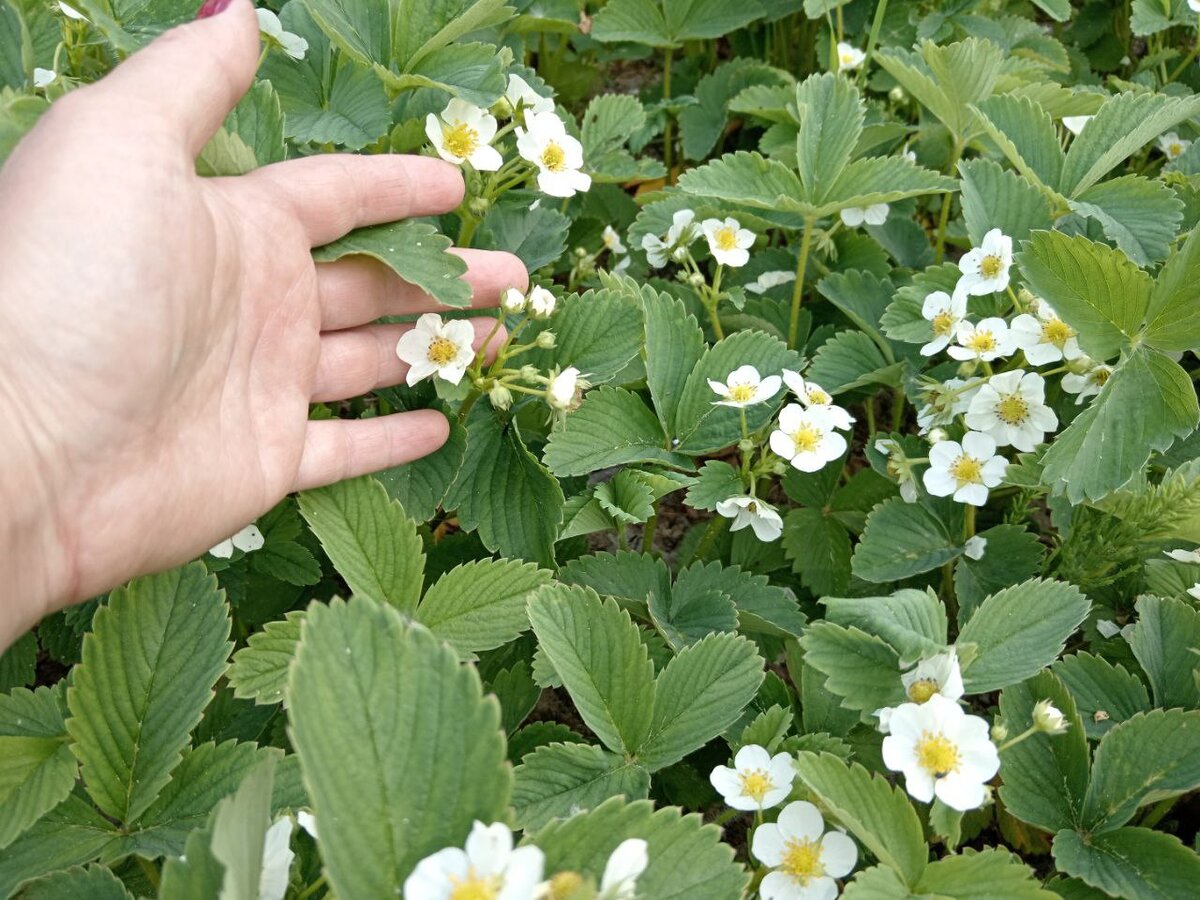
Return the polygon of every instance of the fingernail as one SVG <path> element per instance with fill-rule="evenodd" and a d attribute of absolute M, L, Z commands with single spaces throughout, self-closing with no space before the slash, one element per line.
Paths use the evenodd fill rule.
<path fill-rule="evenodd" d="M 196 15 L 196 19 L 201 19 L 210 17 L 218 14 L 225 10 L 231 4 L 232 0 L 204 0 Z"/>

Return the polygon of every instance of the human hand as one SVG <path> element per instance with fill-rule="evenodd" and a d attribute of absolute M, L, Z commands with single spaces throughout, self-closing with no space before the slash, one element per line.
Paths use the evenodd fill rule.
<path fill-rule="evenodd" d="M 193 557 L 250 522 L 288 493 L 410 461 L 437 449 L 447 437 L 447 422 L 438 411 L 418 411 L 365 420 L 308 421 L 309 403 L 347 398 L 402 381 L 407 369 L 393 351 L 406 326 L 369 324 L 380 316 L 432 311 L 435 302 L 373 261 L 357 257 L 315 266 L 309 250 L 360 226 L 449 211 L 460 203 L 464 186 L 456 168 L 439 160 L 399 156 L 317 156 L 275 164 L 240 177 L 204 179 L 194 173 L 194 157 L 253 80 L 260 47 L 256 19 L 248 0 L 235 0 L 227 10 L 164 34 L 101 81 L 61 98 L 8 158 L 0 180 L 0 493 L 0 649 L 52 609 L 97 593 L 139 573 L 162 569 Z M 465 250 L 476 306 L 494 305 L 503 289 L 528 281 L 520 261 L 508 254 Z M 494 320 L 486 317 L 475 331 L 478 347 Z"/>

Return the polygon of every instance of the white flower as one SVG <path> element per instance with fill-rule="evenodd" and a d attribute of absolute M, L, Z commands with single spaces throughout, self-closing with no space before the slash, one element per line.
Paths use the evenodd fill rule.
<path fill-rule="evenodd" d="M 821 408 L 827 412 L 835 427 L 841 430 L 851 430 L 855 420 L 848 411 L 833 404 L 832 396 L 815 382 L 806 380 L 796 371 L 783 368 L 782 375 L 784 383 L 797 397 L 805 408 Z"/>
<path fill-rule="evenodd" d="M 260 33 L 266 36 L 279 45 L 286 54 L 296 60 L 303 60 L 308 50 L 308 44 L 307 40 L 294 33 L 285 30 L 278 16 L 269 9 L 255 8 Z"/>
<path fill-rule="evenodd" d="M 965 291 L 961 291 L 956 288 L 952 296 L 943 291 L 934 291 L 927 295 L 922 306 L 922 316 L 930 322 L 934 336 L 932 340 L 921 348 L 920 353 L 925 356 L 931 356 L 945 349 L 956 334 L 957 328 L 967 314 L 967 295 Z"/>
<path fill-rule="evenodd" d="M 956 649 L 952 647 L 945 652 L 921 661 L 907 672 L 902 673 L 901 678 L 909 701 L 917 704 L 926 703 L 933 695 L 939 695 L 951 700 L 957 700 L 963 696 L 964 688 Z"/>
<path fill-rule="evenodd" d="M 987 544 L 987 539 L 978 535 L 974 535 L 964 543 L 963 550 L 964 556 L 975 561 L 982 559 L 985 553 Z"/>
<path fill-rule="evenodd" d="M 886 221 L 889 213 L 889 206 L 885 202 L 864 207 L 854 207 L 843 209 L 839 213 L 842 223 L 848 227 L 856 228 L 864 224 L 875 226 L 883 225 Z"/>
<path fill-rule="evenodd" d="M 1068 393 L 1077 395 L 1076 405 L 1081 405 L 1087 397 L 1099 394 L 1113 373 L 1113 367 L 1103 364 L 1097 364 L 1083 374 L 1068 373 L 1063 376 L 1061 384 L 1064 391 Z"/>
<path fill-rule="evenodd" d="M 942 383 L 926 389 L 925 394 L 926 402 L 918 411 L 917 420 L 922 434 L 930 433 L 931 429 L 952 422 L 954 418 L 967 410 L 971 400 L 978 391 L 978 386 L 963 389 L 967 382 L 958 378 L 951 378 Z"/>
<path fill-rule="evenodd" d="M 527 301 L 525 296 L 521 291 L 516 288 L 510 287 L 501 295 L 500 304 L 501 308 L 505 313 L 512 314 L 517 314 L 523 312 L 526 307 Z"/>
<path fill-rule="evenodd" d="M 1185 591 L 1193 598 L 1200 600 L 1200 582 L 1198 582 Z M 1125 629 L 1122 629 L 1122 633 L 1125 634 Z M 1130 626 L 1126 626 L 1128 629 Z"/>
<path fill-rule="evenodd" d="M 504 96 L 515 111 L 519 107 L 531 113 L 538 114 L 554 111 L 555 105 L 553 99 L 538 94 L 524 79 L 517 75 L 510 74 Z"/>
<path fill-rule="evenodd" d="M 732 267 L 740 267 L 745 265 L 749 258 L 748 248 L 754 244 L 756 236 L 750 230 L 742 228 L 735 218 L 727 218 L 723 221 L 713 218 L 703 220 L 701 228 L 707 240 L 710 251 L 718 263 Z"/>
<path fill-rule="evenodd" d="M 1176 549 L 1168 551 L 1164 551 L 1165 555 L 1178 562 L 1190 564 L 1200 564 L 1200 548 L 1190 550 Z"/>
<path fill-rule="evenodd" d="M 602 241 L 606 249 L 612 253 L 619 255 L 627 253 L 627 249 L 621 240 L 620 234 L 610 225 L 606 225 L 602 234 Z"/>
<path fill-rule="evenodd" d="M 917 156 L 915 152 L 909 148 L 907 143 L 901 154 L 902 158 L 911 163 L 916 164 L 917 160 Z"/>
<path fill-rule="evenodd" d="M 1037 702 L 1032 711 L 1032 718 L 1038 730 L 1047 734 L 1054 735 L 1065 733 L 1068 729 L 1069 725 L 1062 712 L 1046 698 Z"/>
<path fill-rule="evenodd" d="M 764 747 L 757 745 L 746 745 L 739 750 L 734 759 L 734 767 L 716 766 L 710 774 L 710 781 L 715 789 L 722 795 L 726 804 L 734 809 L 746 811 L 771 808 L 784 801 L 789 794 L 796 774 L 792 757 L 786 753 L 779 753 L 772 757 Z"/>
<path fill-rule="evenodd" d="M 992 229 L 985 234 L 981 246 L 968 251 L 960 260 L 959 267 L 962 273 L 958 285 L 970 295 L 977 296 L 1005 290 L 1009 283 L 1009 270 L 1013 262 L 1012 251 L 1012 239 L 1004 234 L 998 229 Z"/>
<path fill-rule="evenodd" d="M 401 336 L 396 345 L 396 353 L 399 359 L 410 366 L 405 380 L 410 387 L 426 378 L 436 376 L 455 385 L 459 384 L 475 355 L 473 347 L 474 329 L 469 321 L 460 319 L 443 321 L 436 313 L 426 313 L 419 318 L 414 328 Z"/>
<path fill-rule="evenodd" d="M 580 371 L 574 367 L 569 367 L 551 377 L 547 389 L 547 401 L 554 409 L 565 410 L 570 409 L 577 399 L 577 393 L 580 389 Z"/>
<path fill-rule="evenodd" d="M 962 361 L 978 359 L 987 362 L 1012 354 L 1015 349 L 1012 335 L 1004 319 L 996 317 L 982 319 L 977 325 L 964 321 L 958 324 L 955 331 L 956 344 L 949 346 L 947 351 L 952 358 Z"/>
<path fill-rule="evenodd" d="M 813 472 L 820 470 L 829 462 L 841 458 L 848 446 L 845 438 L 837 433 L 838 421 L 826 407 L 814 406 L 806 409 L 798 404 L 787 404 L 780 413 L 778 430 L 773 431 L 770 436 L 770 447 L 772 451 L 800 471 Z"/>
<path fill-rule="evenodd" d="M 680 261 L 686 258 L 687 248 L 696 238 L 699 232 L 695 223 L 695 212 L 690 209 L 682 209 L 675 212 L 665 238 L 649 234 L 642 237 L 642 249 L 646 252 L 649 265 L 654 268 L 660 268 L 666 265 L 669 259 Z"/>
<path fill-rule="evenodd" d="M 33 71 L 33 84 L 35 88 L 45 88 L 54 82 L 58 76 L 55 70 L 35 67 Z"/>
<path fill-rule="evenodd" d="M 1191 11 L 1198 13 L 1200 13 L 1200 0 L 1188 0 L 1188 6 Z"/>
<path fill-rule="evenodd" d="M 894 708 L 888 707 L 876 709 L 873 714 L 878 718 L 877 729 L 880 733 L 885 735 L 890 733 L 890 726 L 891 718 Z"/>
<path fill-rule="evenodd" d="M 1181 138 L 1174 132 L 1169 132 L 1158 137 L 1158 148 L 1172 161 L 1177 159 L 1191 146 L 1191 141 Z"/>
<path fill-rule="evenodd" d="M 969 715 L 954 701 L 935 694 L 924 704 L 905 703 L 894 709 L 890 721 L 890 734 L 884 738 L 882 749 L 884 763 L 890 770 L 903 772 L 908 793 L 917 800 L 929 802 L 936 797 L 954 810 L 965 811 L 980 807 L 986 796 L 985 785 L 999 770 L 999 755 L 990 739 L 988 723 L 982 718 Z"/>
<path fill-rule="evenodd" d="M 778 393 L 782 385 L 781 377 L 773 375 L 762 378 L 755 367 L 745 364 L 730 373 L 725 384 L 712 378 L 707 381 L 713 391 L 725 399 L 713 402 L 718 405 L 741 408 L 770 400 Z"/>
<path fill-rule="evenodd" d="M 1000 446 L 1010 445 L 1023 452 L 1029 452 L 1044 440 L 1045 433 L 1058 427 L 1057 415 L 1044 403 L 1045 383 L 1041 375 L 1017 369 L 994 376 L 980 388 L 971 401 L 965 417 L 968 427 L 987 434 Z"/>
<path fill-rule="evenodd" d="M 1010 325 L 1012 337 L 1016 347 L 1024 351 L 1026 358 L 1031 365 L 1042 365 L 1063 360 L 1074 360 L 1082 355 L 1077 338 L 1077 332 L 1059 318 L 1051 306 L 1043 301 L 1038 303 L 1035 316 L 1027 313 L 1017 316 Z"/>
<path fill-rule="evenodd" d="M 853 70 L 859 68 L 864 62 L 866 58 L 865 52 L 845 42 L 839 42 L 837 45 L 837 50 L 839 70 Z"/>
<path fill-rule="evenodd" d="M 230 538 L 223 540 L 208 551 L 211 556 L 226 559 L 231 558 L 235 547 L 245 553 L 249 553 L 260 549 L 265 545 L 265 540 L 261 532 L 255 525 L 251 524 L 242 529 Z"/>
<path fill-rule="evenodd" d="M 312 813 L 306 810 L 299 810 L 296 814 L 297 824 L 315 840 L 318 839 L 317 825 L 315 817 Z"/>
<path fill-rule="evenodd" d="M 626 839 L 616 847 L 606 863 L 599 890 L 598 900 L 634 900 L 636 892 L 636 881 L 648 866 L 647 842 L 643 839 Z"/>
<path fill-rule="evenodd" d="M 498 823 L 487 826 L 476 820 L 463 848 L 452 847 L 443 849 L 420 861 L 404 883 L 403 900 L 452 900 L 463 897 L 493 898 L 497 900 L 529 900 L 541 880 L 544 864 L 544 854 L 536 846 L 513 847 L 512 833 L 506 825 Z"/>
<path fill-rule="evenodd" d="M 1097 630 L 1101 636 L 1110 639 L 1119 635 L 1128 640 L 1132 635 L 1135 628 L 1135 624 L 1131 622 L 1122 627 L 1110 620 L 1098 620 L 1096 624 Z M 1189 589 L 1189 593 L 1196 589 Z"/>
<path fill-rule="evenodd" d="M 557 303 L 557 298 L 552 292 L 539 285 L 532 288 L 528 296 L 529 309 L 534 318 L 543 319 L 550 317 L 555 311 Z"/>
<path fill-rule="evenodd" d="M 989 489 L 1000 485 L 1007 467 L 1006 459 L 995 454 L 996 444 L 988 435 L 977 432 L 967 432 L 961 443 L 947 440 L 930 447 L 930 465 L 923 475 L 923 482 L 927 490 L 935 496 L 952 496 L 955 501 L 980 507 L 986 502 Z"/>
<path fill-rule="evenodd" d="M 259 900 L 283 900 L 288 889 L 290 868 L 295 855 L 289 847 L 293 824 L 291 817 L 283 816 L 273 823 L 265 833 L 259 887 Z"/>
<path fill-rule="evenodd" d="M 550 196 L 566 198 L 590 188 L 591 177 L 579 170 L 583 167 L 582 145 L 577 139 L 567 134 L 563 122 L 552 112 L 525 114 L 525 128 L 518 127 L 515 131 L 517 138 L 516 146 L 521 157 L 534 164 L 538 169 L 537 183 L 540 190 Z"/>
<path fill-rule="evenodd" d="M 87 21 L 86 16 L 71 6 L 60 0 L 58 6 L 61 12 L 68 18 L 79 21 Z"/>
<path fill-rule="evenodd" d="M 1074 135 L 1079 135 L 1088 122 L 1095 117 L 1092 115 L 1082 115 L 1080 116 L 1063 116 L 1062 121 L 1063 125 Z"/>
<path fill-rule="evenodd" d="M 764 900 L 831 900 L 839 894 L 835 879 L 844 877 L 852 871 L 857 861 L 857 848 L 852 839 L 839 830 L 825 831 L 825 823 L 817 807 L 806 801 L 795 801 L 784 807 L 775 823 L 766 823 L 755 829 L 752 841 L 752 852 L 762 863 L 772 869 L 761 882 L 758 895 Z"/>
<path fill-rule="evenodd" d="M 497 132 L 497 120 L 484 110 L 458 98 L 450 100 L 440 116 L 430 113 L 426 119 L 426 133 L 440 157 L 459 166 L 468 161 L 475 169 L 482 171 L 497 171 L 501 166 L 503 161 L 499 152 L 489 144 Z"/>
<path fill-rule="evenodd" d="M 782 531 L 782 519 L 776 510 L 768 504 L 754 497 L 746 496 L 735 496 L 717 503 L 716 510 L 721 516 L 733 519 L 730 531 L 738 531 L 750 526 L 759 541 L 768 542 L 778 539 Z"/>
<path fill-rule="evenodd" d="M 772 270 L 760 274 L 756 280 L 744 285 L 745 290 L 750 293 L 761 295 L 771 288 L 796 281 L 796 275 L 794 271 L 786 270 Z"/>

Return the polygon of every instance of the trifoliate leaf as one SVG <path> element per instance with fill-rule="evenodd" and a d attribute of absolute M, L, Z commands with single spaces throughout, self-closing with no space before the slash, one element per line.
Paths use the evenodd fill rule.
<path fill-rule="evenodd" d="M 852 82 L 833 73 L 812 74 L 797 86 L 795 100 L 800 122 L 797 140 L 798 173 L 808 199 L 819 206 L 831 194 L 839 177 L 850 161 L 852 151 L 861 133 L 865 110 L 859 93 Z"/>
<path fill-rule="evenodd" d="M 804 585 L 817 596 L 840 593 L 848 587 L 851 573 L 851 545 L 849 533 L 841 523 L 818 508 L 796 508 L 789 511 L 784 520 L 782 545 L 786 555 Z"/>
<path fill-rule="evenodd" d="M 1021 175 L 1044 192 L 1057 192 L 1060 183 L 1064 157 L 1053 120 L 1047 111 L 1034 99 L 1010 94 L 999 94 L 979 103 L 976 110 L 979 121 L 990 137 Z M 973 237 L 973 242 L 977 247 L 979 242 Z"/>
<path fill-rule="evenodd" d="M 704 165 L 684 172 L 679 179 L 678 185 L 685 193 L 729 201 L 757 209 L 790 211 L 808 214 L 812 205 L 807 201 L 804 187 L 795 173 L 778 161 L 766 159 L 757 153 L 738 152 L 725 155 Z"/>
<path fill-rule="evenodd" d="M 727 110 L 730 100 L 753 85 L 774 86 L 790 85 L 793 80 L 789 74 L 757 60 L 739 57 L 717 67 L 714 71 L 700 79 L 695 88 L 696 104 L 686 107 L 679 116 L 681 144 L 685 157 L 692 160 L 704 160 L 713 149 L 727 125 Z"/>
<path fill-rule="evenodd" d="M 901 670 L 899 654 L 893 647 L 880 638 L 853 627 L 845 627 L 825 621 L 817 621 L 810 624 L 800 642 L 805 654 L 805 663 L 826 675 L 825 690 L 841 698 L 842 707 L 868 713 L 904 702 L 905 694 L 900 676 Z"/>
<path fill-rule="evenodd" d="M 488 210 L 476 233 L 473 245 L 491 250 L 503 250 L 516 255 L 530 273 L 560 258 L 565 251 L 570 220 L 557 210 L 544 206 L 531 209 L 524 203 L 515 204 L 497 203 Z"/>

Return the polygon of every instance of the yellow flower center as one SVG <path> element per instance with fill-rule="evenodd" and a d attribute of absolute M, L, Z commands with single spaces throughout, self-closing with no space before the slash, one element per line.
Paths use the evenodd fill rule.
<path fill-rule="evenodd" d="M 1020 394 L 1015 393 L 1002 396 L 996 406 L 996 415 L 1005 423 L 1009 425 L 1018 425 L 1027 419 L 1029 410 L 1028 404 Z"/>
<path fill-rule="evenodd" d="M 982 466 L 980 461 L 965 455 L 961 455 L 949 466 L 949 474 L 961 484 L 981 483 Z"/>
<path fill-rule="evenodd" d="M 1109 379 L 1112 371 L 1107 368 L 1096 368 L 1091 374 L 1092 380 L 1099 386 L 1103 387 Z"/>
<path fill-rule="evenodd" d="M 797 453 L 812 452 L 816 450 L 822 438 L 822 431 L 809 425 L 804 425 L 793 434 L 791 436 L 793 442 Z"/>
<path fill-rule="evenodd" d="M 443 126 L 443 142 L 445 147 L 453 156 L 463 159 L 470 157 L 475 151 L 479 144 L 479 136 L 477 131 L 464 122 L 459 121 L 450 126 Z"/>
<path fill-rule="evenodd" d="M 1042 338 L 1043 342 L 1052 344 L 1060 348 L 1074 335 L 1073 329 L 1060 319 L 1054 318 L 1043 324 L 1042 331 Z"/>
<path fill-rule="evenodd" d="M 752 501 L 746 507 L 747 511 L 753 514 L 757 514 L 759 510 L 756 502 Z"/>
<path fill-rule="evenodd" d="M 923 769 L 936 778 L 945 776 L 956 770 L 959 765 L 959 754 L 956 746 L 941 734 L 932 734 L 926 731 L 917 743 L 916 754 L 918 763 Z"/>
<path fill-rule="evenodd" d="M 732 401 L 739 403 L 748 403 L 754 400 L 757 392 L 756 386 L 747 384 L 739 384 L 731 387 L 729 396 Z"/>
<path fill-rule="evenodd" d="M 839 56 L 840 65 L 844 67 L 853 65 L 855 63 L 855 59 L 853 55 L 849 53 L 844 53 Z"/>
<path fill-rule="evenodd" d="M 910 700 L 915 703 L 922 704 L 929 700 L 939 689 L 938 683 L 932 679 L 920 679 L 910 684 L 907 690 L 907 695 Z"/>
<path fill-rule="evenodd" d="M 737 249 L 737 235 L 735 229 L 725 226 L 717 230 L 714 234 L 714 241 L 717 248 L 723 251 L 729 251 Z"/>
<path fill-rule="evenodd" d="M 458 356 L 458 346 L 452 341 L 443 337 L 436 337 L 430 342 L 427 352 L 427 357 L 429 361 L 440 367 L 448 364 Z"/>
<path fill-rule="evenodd" d="M 495 900 L 499 895 L 502 885 L 499 876 L 480 877 L 476 875 L 474 869 L 470 869 L 468 876 L 465 880 L 460 881 L 454 876 L 449 877 L 453 885 L 450 895 L 450 900 Z"/>
<path fill-rule="evenodd" d="M 806 839 L 802 840 L 790 839 L 786 843 L 780 870 L 800 881 L 801 885 L 807 885 L 811 879 L 822 877 L 825 873 L 821 858 L 821 846 L 819 842 Z"/>
<path fill-rule="evenodd" d="M 970 338 L 968 344 L 969 349 L 982 353 L 995 351 L 998 347 L 998 343 L 993 333 L 987 330 L 976 330 Z"/>
<path fill-rule="evenodd" d="M 810 388 L 808 391 L 808 399 L 811 404 L 821 406 L 827 405 L 831 404 L 831 397 L 824 391 L 820 389 L 814 389 Z"/>
<path fill-rule="evenodd" d="M 569 897 L 583 885 L 583 879 L 581 875 L 572 871 L 555 874 L 549 881 L 549 889 L 548 900 L 564 900 Z"/>
<path fill-rule="evenodd" d="M 1000 274 L 1004 268 L 1003 263 L 1000 257 L 993 255 L 988 255 L 983 258 L 980 264 L 980 270 L 983 275 L 988 278 L 993 278 Z"/>
<path fill-rule="evenodd" d="M 1169 155 L 1173 158 L 1182 155 L 1184 149 L 1181 143 L 1177 142 L 1169 144 L 1168 151 Z"/>
<path fill-rule="evenodd" d="M 565 153 L 560 145 L 552 141 L 546 146 L 542 152 L 541 157 L 542 164 L 547 171 L 554 172 L 561 172 L 565 167 Z"/>
<path fill-rule="evenodd" d="M 951 312 L 944 310 L 934 316 L 932 323 L 933 332 L 937 335 L 949 335 L 957 324 L 957 320 Z"/>
<path fill-rule="evenodd" d="M 748 772 L 739 774 L 743 793 L 761 804 L 767 792 L 772 788 L 773 784 L 765 771 L 757 768 Z"/>

